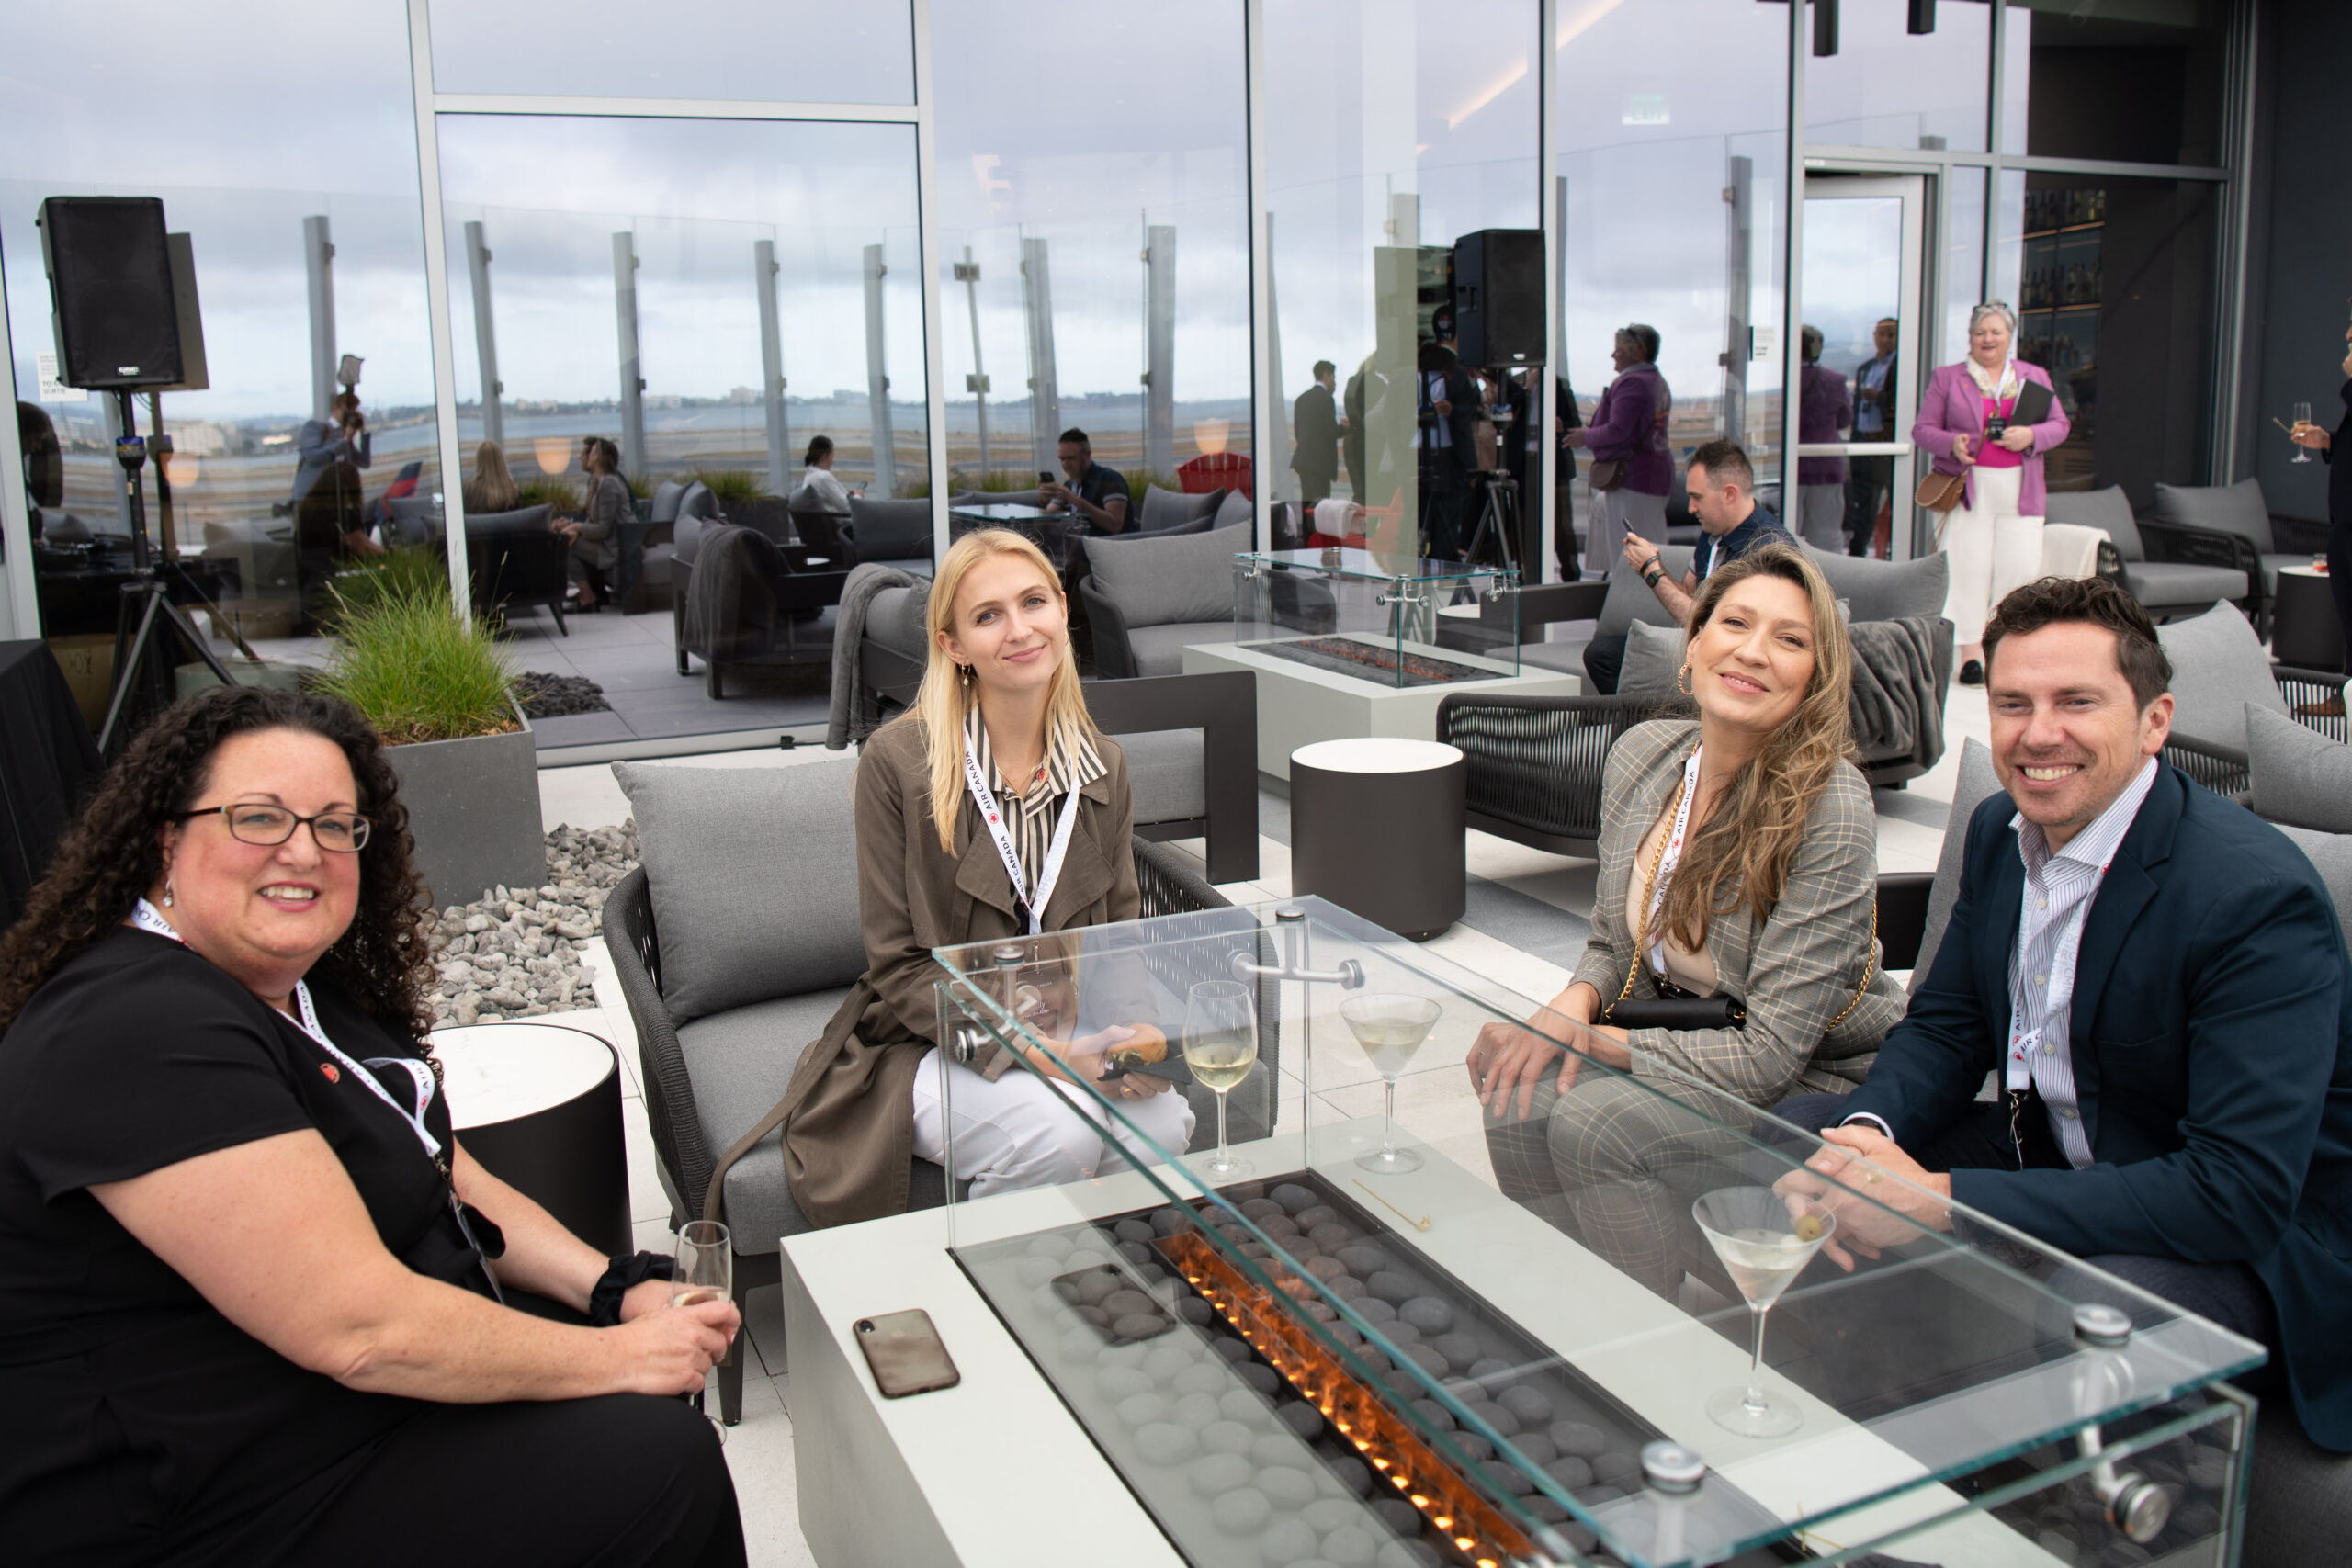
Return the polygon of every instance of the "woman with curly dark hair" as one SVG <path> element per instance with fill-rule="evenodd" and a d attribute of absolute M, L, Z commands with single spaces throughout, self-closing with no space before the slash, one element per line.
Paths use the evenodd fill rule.
<path fill-rule="evenodd" d="M 356 711 L 332 699 L 233 687 L 187 700 L 155 720 L 107 776 L 0 949 L 0 1393 L 11 1430 L 0 1451 L 0 1538 L 24 1564 L 569 1562 L 741 1565 L 745 1553 L 731 1485 L 708 1424 L 672 1396 L 697 1391 L 740 1321 L 730 1304 L 669 1307 L 667 1283 L 612 1263 L 470 1159 L 457 1140 L 424 1037 L 428 955 L 398 780 L 376 736 Z M 610 1326 L 564 1325 L 503 1306 L 500 1287 L 537 1292 Z"/>

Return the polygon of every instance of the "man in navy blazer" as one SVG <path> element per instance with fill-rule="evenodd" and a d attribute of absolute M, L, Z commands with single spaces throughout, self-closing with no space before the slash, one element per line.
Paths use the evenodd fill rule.
<path fill-rule="evenodd" d="M 1939 1193 L 2270 1347 L 2308 1436 L 2325 1449 L 2352 1452 L 2352 1337 L 2343 1331 L 2352 1283 L 2352 969 L 2326 886 L 2305 857 L 2278 830 L 2158 760 L 2171 724 L 2170 667 L 2138 603 L 2107 581 L 2045 579 L 2007 597 L 1984 633 L 1995 765 L 2006 789 L 1973 815 L 1959 896 L 1928 980 L 1856 1093 L 1790 1100 L 1779 1113 L 1833 1144 L 1784 1186 L 1869 1179 L 1838 1148 L 1926 1189 L 1876 1188 L 1868 1205 L 1826 1187 L 1839 1213 L 1838 1240 L 1867 1257 L 1914 1234 L 1888 1207 L 1931 1229 L 1952 1224 Z M 1976 1100 L 1989 1071 L 2001 1077 L 1997 1103 Z"/>

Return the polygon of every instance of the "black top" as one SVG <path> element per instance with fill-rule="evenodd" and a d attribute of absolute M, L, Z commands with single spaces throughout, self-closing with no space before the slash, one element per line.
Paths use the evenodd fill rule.
<path fill-rule="evenodd" d="M 12 1563 L 262 1563 L 293 1527 L 354 1475 L 386 1432 L 428 1407 L 415 1401 L 356 1392 L 300 1368 L 237 1328 L 107 1213 L 87 1190 L 225 1148 L 304 1128 L 317 1129 L 342 1160 L 389 1249 L 421 1272 L 469 1287 L 481 1278 L 447 1203 L 440 1174 L 407 1121 L 300 1030 L 208 961 L 167 938 L 123 927 L 71 963 L 37 993 L 0 1041 L 0 1404 L 10 1427 L 0 1450 L 0 1539 Z M 407 1035 L 367 1016 L 330 982 L 310 986 L 322 1032 L 353 1061 L 420 1055 Z M 425 1122 L 447 1152 L 453 1143 L 446 1100 L 436 1094 Z M 403 1069 L 385 1067 L 382 1080 L 397 1100 L 413 1107 L 415 1086 Z"/>
<path fill-rule="evenodd" d="M 2330 465 L 2328 499 L 2329 521 L 2335 526 L 2352 526 L 2352 460 L 2337 465 L 2333 459 L 2352 442 L 2352 379 L 2348 379 L 2339 392 L 2347 411 L 2332 436 L 2332 446 L 2320 452 L 2322 458 Z M 2331 570 L 2338 570 L 2331 560 Z"/>
<path fill-rule="evenodd" d="M 1129 510 L 1133 511 L 1132 498 L 1127 480 L 1122 473 L 1099 463 L 1091 463 L 1088 468 L 1075 480 L 1064 479 L 1063 483 L 1089 504 L 1107 509 L 1108 499 L 1115 497 L 1129 503 Z M 1107 531 L 1091 518 L 1084 518 L 1089 533 L 1094 536 L 1103 535 Z"/>
<path fill-rule="evenodd" d="M 1748 516 L 1729 534 L 1719 537 L 1702 531 L 1690 567 L 1702 584 L 1720 555 L 1722 563 L 1738 559 L 1757 547 L 1776 537 L 1786 539 L 1787 534 L 1774 512 L 1757 502 Z"/>

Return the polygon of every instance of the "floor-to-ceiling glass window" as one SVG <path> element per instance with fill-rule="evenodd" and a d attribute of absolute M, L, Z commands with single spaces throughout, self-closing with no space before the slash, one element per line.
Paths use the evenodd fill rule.
<path fill-rule="evenodd" d="M 1453 415 L 1433 413 L 1422 380 L 1440 348 L 1467 371 L 1495 370 L 1481 405 L 1502 404 L 1501 375 L 1544 359 L 1540 301 L 1542 197 L 1538 157 L 1542 57 L 1534 0 L 1269 0 L 1264 11 L 1266 123 L 1261 148 L 1271 234 L 1271 343 L 1277 446 L 1285 448 L 1272 494 L 1305 503 L 1307 525 L 1332 538 L 1363 537 L 1376 548 L 1456 553 L 1473 542 L 1485 491 L 1461 481 L 1461 472 L 1493 465 L 1474 454 L 1450 458 L 1444 474 L 1433 468 L 1432 446 L 1453 446 Z M 1532 268 L 1478 327 L 1523 334 L 1519 352 L 1462 340 L 1453 307 L 1464 239 L 1500 230 L 1518 238 L 1481 244 L 1482 282 L 1509 289 L 1497 259 L 1514 243 L 1534 244 Z M 1314 517 L 1318 499 L 1340 508 Z"/>
<path fill-rule="evenodd" d="M 203 387 L 137 396 L 135 422 L 151 436 L 158 412 L 173 451 L 143 472 L 146 522 L 168 590 L 219 651 L 316 657 L 311 621 L 351 529 L 380 524 L 389 501 L 439 486 L 404 14 L 395 5 L 321 8 L 286 4 L 245 6 L 232 27 L 203 7 L 49 8 L 20 39 L 43 66 L 0 100 L 0 241 L 20 424 L 51 429 L 62 448 L 62 485 L 31 500 L 40 633 L 52 639 L 87 710 L 106 696 L 119 587 L 131 566 L 130 528 L 112 447 L 119 420 L 112 395 L 61 384 L 37 214 L 51 196 L 160 197 L 169 231 L 188 236 L 205 356 Z M 357 356 L 356 440 L 325 424 L 345 355 Z M 319 506 L 300 504 L 323 480 Z"/>
<path fill-rule="evenodd" d="M 1045 471 L 1061 479 L 1057 435 L 1074 427 L 1091 437 L 1092 459 L 1124 474 L 1133 491 L 1252 488 L 1245 31 L 1240 0 L 1174 6 L 1140 0 L 978 0 L 931 8 L 947 409 L 949 465 L 958 491 L 1028 491 Z"/>

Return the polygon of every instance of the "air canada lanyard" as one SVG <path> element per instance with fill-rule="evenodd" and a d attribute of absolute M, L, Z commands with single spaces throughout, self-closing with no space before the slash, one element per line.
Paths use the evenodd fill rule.
<path fill-rule="evenodd" d="M 1658 864 L 1653 869 L 1645 924 L 1657 931 L 1649 947 L 1649 957 L 1656 974 L 1663 977 L 1667 974 L 1666 934 L 1657 923 L 1668 886 L 1685 843 L 1693 801 L 1698 792 L 1702 752 L 1694 750 L 1686 763 L 1679 807 L 1668 842 L 1664 846 Z"/>
<path fill-rule="evenodd" d="M 415 1058 L 394 1056 L 365 1059 L 366 1068 L 403 1070 L 415 1085 L 416 1101 L 413 1111 L 401 1104 L 371 1071 L 366 1071 L 330 1039 L 321 1025 L 306 983 L 298 980 L 293 992 L 300 1016 L 292 1021 L 347 1074 L 370 1090 L 409 1125 L 441 1177 L 443 1188 L 469 1246 L 483 1259 L 485 1277 L 490 1278 L 493 1296 L 503 1301 L 487 1263 L 492 1255 L 476 1239 L 473 1220 L 485 1218 L 469 1211 L 455 1192 L 451 1164 L 441 1145 L 424 1122 L 438 1085 L 429 1064 Z M 186 941 L 150 901 L 141 897 L 133 909 L 133 921 L 141 929 L 187 946 Z"/>
<path fill-rule="evenodd" d="M 1046 859 L 1033 898 L 1023 898 L 1025 879 L 1016 849 L 982 771 L 967 730 L 964 741 L 967 785 L 1006 868 L 1018 911 L 1024 916 L 1028 935 L 1038 935 L 1042 929 L 1042 916 L 1059 876 L 1078 814 L 1080 789 L 1073 779 L 1049 844 Z"/>

